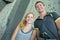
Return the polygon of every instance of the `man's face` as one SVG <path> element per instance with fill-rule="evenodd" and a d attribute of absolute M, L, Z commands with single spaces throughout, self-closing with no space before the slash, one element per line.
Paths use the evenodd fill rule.
<path fill-rule="evenodd" d="M 45 6 L 41 3 L 38 3 L 34 6 L 36 6 L 36 10 L 40 13 L 44 11 L 45 10 Z"/>

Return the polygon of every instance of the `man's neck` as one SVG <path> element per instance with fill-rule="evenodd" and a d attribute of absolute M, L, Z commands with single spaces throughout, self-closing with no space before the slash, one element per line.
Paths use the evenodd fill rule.
<path fill-rule="evenodd" d="M 42 18 L 43 20 L 46 15 L 47 14 L 46 11 L 42 11 L 44 12 L 41 12 L 39 16 L 40 16 L 41 20 Z"/>

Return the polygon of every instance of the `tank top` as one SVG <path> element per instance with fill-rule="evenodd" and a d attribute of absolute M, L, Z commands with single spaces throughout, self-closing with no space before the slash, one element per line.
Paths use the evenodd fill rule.
<path fill-rule="evenodd" d="M 25 33 L 21 30 L 23 29 L 20 29 L 17 34 L 15 40 L 30 40 L 33 30 L 32 29 L 28 32 Z"/>

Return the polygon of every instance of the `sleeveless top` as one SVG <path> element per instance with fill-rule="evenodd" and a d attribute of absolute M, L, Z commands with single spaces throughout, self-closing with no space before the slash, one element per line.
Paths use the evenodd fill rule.
<path fill-rule="evenodd" d="M 32 29 L 28 32 L 25 33 L 21 30 L 23 29 L 20 29 L 17 34 L 15 40 L 30 40 L 33 30 Z"/>

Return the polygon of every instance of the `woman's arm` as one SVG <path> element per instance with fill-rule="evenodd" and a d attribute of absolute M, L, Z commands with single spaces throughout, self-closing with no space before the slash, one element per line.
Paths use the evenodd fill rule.
<path fill-rule="evenodd" d="M 34 40 L 39 37 L 39 33 L 38 29 L 35 28 L 32 34 L 31 39 L 32 40 Z"/>
<path fill-rule="evenodd" d="M 11 40 L 15 40 L 16 34 L 17 36 L 18 31 L 20 28 L 18 25 L 17 27 L 13 33 L 12 38 L 11 36 Z"/>

